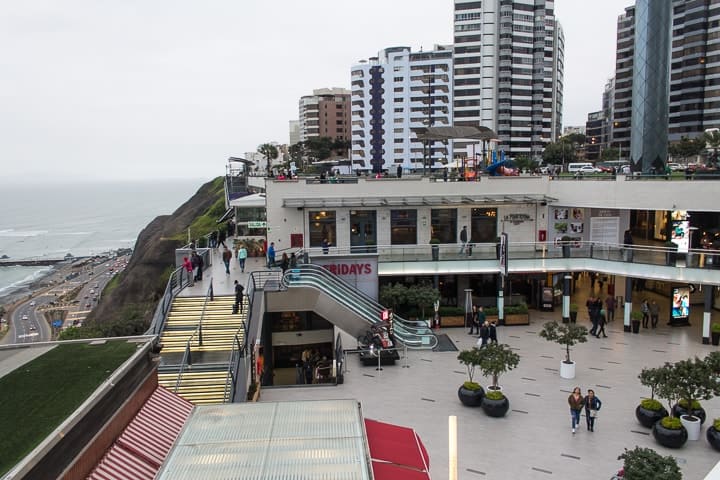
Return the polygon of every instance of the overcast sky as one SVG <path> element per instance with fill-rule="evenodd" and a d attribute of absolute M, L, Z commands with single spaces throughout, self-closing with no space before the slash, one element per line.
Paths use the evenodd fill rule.
<path fill-rule="evenodd" d="M 228 155 L 240 156 L 267 141 L 288 142 L 288 121 L 297 118 L 298 98 L 322 87 L 349 87 L 351 66 L 387 47 L 402 45 L 417 49 L 452 43 L 453 0 L 365 0 L 359 3 L 340 0 L 113 0 L 3 0 L 0 18 L 0 152 L 3 179 L 46 180 L 109 178 L 210 178 L 223 173 Z M 616 19 L 632 1 L 556 0 L 556 14 L 564 29 L 566 42 L 565 65 L 564 126 L 584 124 L 588 112 L 600 109 L 604 83 L 614 72 Z"/>

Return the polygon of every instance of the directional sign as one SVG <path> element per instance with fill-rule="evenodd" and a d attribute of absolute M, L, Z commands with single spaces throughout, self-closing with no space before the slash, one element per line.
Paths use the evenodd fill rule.
<path fill-rule="evenodd" d="M 62 327 L 63 323 L 63 321 L 61 320 L 55 320 L 52 322 L 52 326 L 58 328 Z"/>

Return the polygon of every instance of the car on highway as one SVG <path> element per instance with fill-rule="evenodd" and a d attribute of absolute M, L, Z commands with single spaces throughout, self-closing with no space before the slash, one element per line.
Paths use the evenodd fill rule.
<path fill-rule="evenodd" d="M 584 165 L 576 169 L 576 173 L 585 174 L 601 173 L 603 171 L 599 168 L 597 168 L 591 165 Z"/>
<path fill-rule="evenodd" d="M 35 300 L 31 301 L 29 305 L 32 307 L 36 306 L 36 302 L 34 301 Z"/>
<path fill-rule="evenodd" d="M 677 163 L 668 163 L 668 167 L 669 167 L 671 171 L 681 171 L 685 170 L 685 166 L 682 165 Z"/>
<path fill-rule="evenodd" d="M 28 320 L 28 316 L 29 315 L 25 314 L 23 315 L 22 315 L 21 319 L 24 320 Z"/>
<path fill-rule="evenodd" d="M 37 329 L 37 327 L 33 324 L 34 325 L 30 325 L 29 330 L 32 331 L 36 331 Z"/>

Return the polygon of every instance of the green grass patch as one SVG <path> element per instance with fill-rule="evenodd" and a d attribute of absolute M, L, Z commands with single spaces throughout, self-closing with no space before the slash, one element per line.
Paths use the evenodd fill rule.
<path fill-rule="evenodd" d="M 136 351 L 138 344 L 116 341 L 102 345 L 72 344 L 61 345 L 17 369 L 0 379 L 0 433 L 0 477 L 28 454 L 57 427 L 113 372 Z"/>

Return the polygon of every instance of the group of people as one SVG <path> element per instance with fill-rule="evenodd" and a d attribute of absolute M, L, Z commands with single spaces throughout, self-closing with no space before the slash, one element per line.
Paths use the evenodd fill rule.
<path fill-rule="evenodd" d="M 583 410 L 585 410 L 586 422 L 588 431 L 594 432 L 595 421 L 598 416 L 598 412 L 602 406 L 602 402 L 595 394 L 594 390 L 588 389 L 586 396 L 583 396 L 580 387 L 575 387 L 568 398 L 568 403 L 570 408 L 572 431 L 574 435 L 580 424 L 580 417 Z"/>
<path fill-rule="evenodd" d="M 332 371 L 332 362 L 326 356 L 322 356 L 318 350 L 313 348 L 306 348 L 301 355 L 301 363 L 296 366 L 297 375 L 296 376 L 296 384 L 305 384 L 322 383 L 330 378 Z"/>
<path fill-rule="evenodd" d="M 599 297 L 589 296 L 586 303 L 588 314 L 592 324 L 592 328 L 590 329 L 589 333 L 597 338 L 600 338 L 600 333 L 604 338 L 608 338 L 605 331 L 605 325 L 607 321 L 607 316 L 606 311 L 603 307 L 603 302 Z"/>
<path fill-rule="evenodd" d="M 659 321 L 659 306 L 654 299 L 650 302 L 645 298 L 641 304 L 641 312 L 643 316 L 642 320 L 642 324 L 643 328 L 648 328 L 648 323 L 650 323 L 652 328 L 656 328 Z"/>
<path fill-rule="evenodd" d="M 193 286 L 195 281 L 201 281 L 202 279 L 204 265 L 204 261 L 201 255 L 200 255 L 194 250 L 193 250 L 189 259 L 187 256 L 183 257 L 183 266 L 188 276 L 188 282 L 190 286 Z"/>
<path fill-rule="evenodd" d="M 490 322 L 486 320 L 486 316 L 483 310 L 483 307 L 474 305 L 472 309 L 470 328 L 469 336 L 476 332 L 479 337 L 478 345 L 481 347 L 485 346 L 489 343 L 498 343 L 496 326 L 494 322 Z"/>

